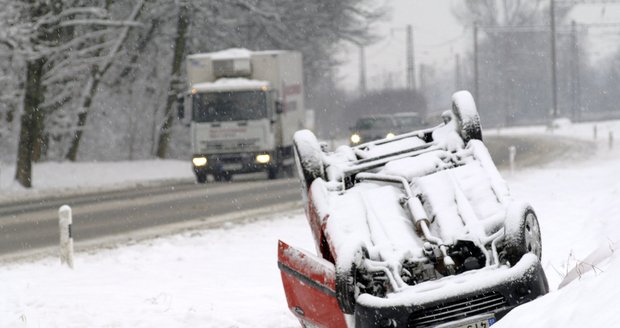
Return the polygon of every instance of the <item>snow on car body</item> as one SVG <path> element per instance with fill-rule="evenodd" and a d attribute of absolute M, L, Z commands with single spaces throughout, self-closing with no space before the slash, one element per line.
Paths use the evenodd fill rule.
<path fill-rule="evenodd" d="M 299 131 L 295 137 L 295 148 L 306 212 L 316 244 L 318 257 L 279 241 L 279 264 L 289 307 L 305 327 L 393 327 L 462 326 L 484 327 L 492 324 L 517 305 L 530 301 L 548 291 L 547 282 L 540 264 L 541 246 L 537 219 L 530 205 L 513 200 L 482 142 L 479 119 L 473 100 L 468 91 L 454 93 L 452 111 L 444 123 L 434 128 L 412 132 L 352 147 L 343 146 L 332 152 L 323 151 L 310 131 Z"/>

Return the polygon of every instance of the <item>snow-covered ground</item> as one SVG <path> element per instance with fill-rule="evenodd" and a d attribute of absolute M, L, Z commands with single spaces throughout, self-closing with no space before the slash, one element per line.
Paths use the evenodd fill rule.
<path fill-rule="evenodd" d="M 0 162 L 0 202 L 18 198 L 37 196 L 44 196 L 48 194 L 80 192 L 114 188 L 126 188 L 135 186 L 140 184 L 159 183 L 163 181 L 193 181 L 194 177 L 190 162 L 177 160 L 143 160 L 141 161 L 111 162 L 54 162 L 36 163 L 33 167 L 32 188 L 28 190 L 23 188 L 14 180 L 15 172 L 15 165 L 7 163 Z"/>
<path fill-rule="evenodd" d="M 219 229 L 194 232 L 88 253 L 77 251 L 74 271 L 61 266 L 57 258 L 48 258 L 34 262 L 4 263 L 0 266 L 0 327 L 297 327 L 298 323 L 288 311 L 276 263 L 277 238 L 310 251 L 315 249 L 303 213 L 299 211 L 277 214 L 242 225 L 230 225 Z M 596 157 L 582 162 L 562 161 L 510 173 L 503 172 L 514 196 L 531 202 L 538 213 L 543 236 L 543 264 L 552 290 L 550 294 L 515 310 L 498 323 L 497 327 L 607 327 L 620 320 L 616 309 L 620 308 L 620 255 L 616 253 L 562 289 L 556 289 L 566 272 L 600 246 L 620 240 L 620 143 L 610 152 L 606 138 L 610 130 L 620 137 L 620 122 L 597 123 L 599 150 Z M 553 132 L 559 135 L 568 135 L 593 140 L 593 124 L 565 125 Z M 546 133 L 543 128 L 502 129 L 501 134 Z M 75 170 L 72 179 L 80 180 L 80 170 Z"/>

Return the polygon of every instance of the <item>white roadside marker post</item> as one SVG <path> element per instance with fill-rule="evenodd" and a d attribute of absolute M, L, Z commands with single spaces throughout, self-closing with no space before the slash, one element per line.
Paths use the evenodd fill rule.
<path fill-rule="evenodd" d="M 517 150 L 515 146 L 510 146 L 509 149 L 509 157 L 510 171 L 512 175 L 514 173 L 515 165 L 515 159 Z"/>
<path fill-rule="evenodd" d="M 60 239 L 60 256 L 61 264 L 67 264 L 72 270 L 74 266 L 73 255 L 73 241 L 71 229 L 72 221 L 72 212 L 71 208 L 67 205 L 62 205 L 59 210 L 59 217 Z"/>
<path fill-rule="evenodd" d="M 613 131 L 609 131 L 609 135 L 608 139 L 609 145 L 609 149 L 611 150 L 613 149 L 613 145 L 614 141 Z"/>
<path fill-rule="evenodd" d="M 596 140 L 597 138 L 598 131 L 597 130 L 597 125 L 594 125 L 593 128 L 593 139 Z"/>

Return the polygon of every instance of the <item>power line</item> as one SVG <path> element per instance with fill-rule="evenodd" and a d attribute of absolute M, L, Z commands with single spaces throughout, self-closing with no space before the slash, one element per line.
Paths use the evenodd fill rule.
<path fill-rule="evenodd" d="M 520 25 L 518 26 L 478 26 L 478 28 L 483 30 L 492 32 L 496 31 L 501 32 L 507 31 L 508 32 L 532 32 L 538 31 L 545 32 L 549 30 L 551 26 L 545 25 Z M 582 29 L 595 28 L 620 27 L 620 22 L 616 23 L 581 23 L 577 24 L 577 27 Z M 559 29 L 569 31 L 572 29 L 572 25 L 556 25 L 556 31 Z"/>

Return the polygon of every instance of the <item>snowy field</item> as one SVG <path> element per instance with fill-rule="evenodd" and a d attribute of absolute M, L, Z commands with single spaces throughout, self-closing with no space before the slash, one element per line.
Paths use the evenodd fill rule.
<path fill-rule="evenodd" d="M 74 270 L 61 267 L 57 258 L 48 258 L 34 262 L 4 263 L 0 266 L 0 327 L 298 327 L 298 323 L 288 311 L 276 263 L 277 239 L 305 249 L 315 250 L 303 212 L 299 211 L 277 214 L 241 225 L 230 225 L 220 229 L 190 232 L 183 234 L 91 253 L 77 252 Z M 620 144 L 610 151 L 606 137 L 611 130 L 620 138 L 620 122 L 597 123 L 597 156 L 582 162 L 559 161 L 543 166 L 503 173 L 515 197 L 530 201 L 536 210 L 541 224 L 543 243 L 543 264 L 553 292 L 512 312 L 506 318 L 497 323 L 496 327 L 607 327 L 620 320 L 620 279 L 620 256 L 617 252 L 562 289 L 556 289 L 568 271 L 597 248 L 606 249 L 620 238 Z M 589 140 L 593 140 L 593 124 L 561 126 L 554 134 L 575 136 Z M 500 134 L 549 133 L 538 127 L 501 130 Z M 71 179 L 80 180 L 79 173 Z"/>

